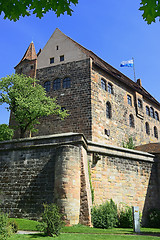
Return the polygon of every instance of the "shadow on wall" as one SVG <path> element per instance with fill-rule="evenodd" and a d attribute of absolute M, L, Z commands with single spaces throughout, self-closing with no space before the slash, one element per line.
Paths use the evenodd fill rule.
<path fill-rule="evenodd" d="M 151 169 L 150 177 L 147 190 L 144 206 L 142 216 L 143 216 L 142 221 L 142 226 L 148 226 L 147 214 L 149 209 L 155 208 L 160 209 L 159 200 L 159 171 L 158 173 L 159 160 L 157 159 L 155 159 L 155 161 L 152 166 L 152 171 Z"/>
<path fill-rule="evenodd" d="M 33 150 L 27 154 L 25 151 L 23 153 L 18 151 L 14 151 L 14 157 L 15 161 L 11 160 L 9 161 L 1 162 L 0 171 L 0 183 L 0 187 L 3 197 L 1 203 L 1 209 L 9 213 L 11 217 L 30 217 L 33 219 L 38 219 L 43 209 L 43 203 L 53 203 L 54 195 L 54 187 L 55 165 L 55 156 L 54 152 L 51 152 L 41 148 L 39 152 L 40 157 L 37 156 L 37 148 L 36 152 Z"/>

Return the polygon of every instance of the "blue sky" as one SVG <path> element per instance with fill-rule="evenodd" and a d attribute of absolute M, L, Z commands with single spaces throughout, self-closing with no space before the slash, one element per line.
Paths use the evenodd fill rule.
<path fill-rule="evenodd" d="M 129 77 L 133 80 L 134 77 L 132 68 L 120 68 L 120 62 L 124 60 L 128 60 L 134 57 L 135 61 L 136 78 L 141 78 L 143 87 L 148 91 L 160 102 L 160 52 L 159 48 L 160 30 L 160 22 L 149 25 L 142 19 L 142 14 L 138 9 L 140 6 L 140 0 L 116 0 L 112 1 L 108 0 L 79 0 L 79 4 L 75 7 L 73 6 L 74 11 L 72 16 L 63 15 L 59 18 L 52 12 L 47 13 L 42 19 L 39 19 L 34 16 L 22 18 L 17 22 L 13 22 L 3 19 L 3 15 L 0 16 L 0 28 L 1 32 L 0 43 L 0 78 L 8 75 L 14 73 L 14 68 L 23 56 L 31 41 L 33 41 L 37 51 L 45 45 L 51 35 L 57 27 L 67 35 L 85 47 L 91 50 L 100 57 Z M 0 124 L 9 122 L 9 114 L 3 105 L 0 108 Z"/>

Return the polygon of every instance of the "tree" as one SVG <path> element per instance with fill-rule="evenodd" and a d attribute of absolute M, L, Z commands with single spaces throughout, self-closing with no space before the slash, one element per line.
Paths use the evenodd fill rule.
<path fill-rule="evenodd" d="M 141 0 L 141 7 L 138 9 L 144 12 L 143 13 L 142 15 L 144 20 L 147 21 L 148 24 L 152 24 L 151 23 L 156 21 L 154 20 L 158 17 L 160 17 L 160 0 Z"/>
<path fill-rule="evenodd" d="M 78 0 L 5 0 L 0 0 L 0 14 L 4 13 L 4 17 L 5 19 L 7 18 L 10 20 L 16 21 L 19 20 L 20 16 L 29 16 L 31 13 L 36 14 L 36 17 L 42 18 L 45 13 L 51 10 L 55 12 L 57 16 L 59 16 L 65 13 L 66 11 L 68 15 L 71 15 L 73 10 L 71 8 L 71 4 L 72 4 L 76 5 L 78 2 Z"/>
<path fill-rule="evenodd" d="M 34 126 L 39 123 L 39 118 L 53 114 L 59 115 L 62 120 L 68 115 L 66 110 L 61 110 L 61 106 L 56 103 L 56 99 L 54 98 L 47 97 L 44 89 L 38 82 L 38 80 L 27 77 L 24 75 L 13 74 L 13 75 L 5 77 L 0 80 L 0 104 L 7 103 L 8 105 L 8 110 L 10 110 L 16 122 L 17 127 L 20 131 L 20 138 L 23 138 L 28 130 L 32 132 L 36 130 Z"/>
<path fill-rule="evenodd" d="M 0 141 L 11 140 L 13 136 L 14 132 L 14 130 L 9 128 L 10 127 L 6 124 L 1 124 L 0 127 Z"/>

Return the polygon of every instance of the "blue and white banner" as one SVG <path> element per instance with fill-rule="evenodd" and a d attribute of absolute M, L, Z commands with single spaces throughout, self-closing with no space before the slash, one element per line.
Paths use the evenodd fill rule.
<path fill-rule="evenodd" d="M 133 58 L 132 60 L 124 61 L 121 62 L 120 67 L 133 67 Z"/>

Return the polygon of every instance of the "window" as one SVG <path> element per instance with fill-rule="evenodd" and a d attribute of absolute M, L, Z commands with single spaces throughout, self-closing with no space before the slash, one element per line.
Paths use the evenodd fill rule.
<path fill-rule="evenodd" d="M 127 95 L 127 101 L 130 106 L 132 106 L 132 99 L 130 95 Z"/>
<path fill-rule="evenodd" d="M 45 91 L 48 92 L 50 91 L 50 81 L 46 81 L 44 84 Z"/>
<path fill-rule="evenodd" d="M 63 55 L 61 56 L 60 57 L 60 61 L 64 61 L 64 55 Z"/>
<path fill-rule="evenodd" d="M 159 115 L 157 111 L 155 111 L 155 119 L 159 121 Z"/>
<path fill-rule="evenodd" d="M 134 118 L 132 114 L 130 114 L 129 117 L 129 126 L 133 128 L 134 128 Z"/>
<path fill-rule="evenodd" d="M 68 77 L 67 77 L 63 79 L 63 88 L 70 88 L 71 84 L 70 78 Z"/>
<path fill-rule="evenodd" d="M 158 131 L 156 126 L 154 126 L 154 137 L 158 139 Z"/>
<path fill-rule="evenodd" d="M 150 135 L 150 130 L 148 122 L 145 123 L 146 133 L 148 135 Z"/>
<path fill-rule="evenodd" d="M 50 64 L 53 64 L 54 62 L 54 57 L 50 58 Z"/>
<path fill-rule="evenodd" d="M 141 108 L 142 108 L 142 100 L 138 99 L 138 107 Z"/>
<path fill-rule="evenodd" d="M 113 92 L 113 87 L 111 83 L 108 83 L 108 92 L 112 94 Z"/>
<path fill-rule="evenodd" d="M 104 90 L 106 90 L 106 81 L 103 79 L 101 79 L 101 88 Z"/>
<path fill-rule="evenodd" d="M 57 79 L 54 80 L 53 85 L 53 90 L 57 90 L 60 89 L 61 85 L 61 80 L 57 78 Z"/>
<path fill-rule="evenodd" d="M 30 68 L 32 70 L 34 68 L 32 64 Z"/>
<path fill-rule="evenodd" d="M 146 113 L 149 117 L 150 114 L 150 111 L 148 106 L 146 106 Z"/>
<path fill-rule="evenodd" d="M 110 102 L 107 102 L 106 105 L 106 117 L 110 119 L 111 119 L 112 115 L 111 117 L 111 106 Z"/>
<path fill-rule="evenodd" d="M 150 115 L 153 119 L 154 117 L 154 110 L 151 106 L 150 108 Z"/>
<path fill-rule="evenodd" d="M 56 47 L 56 50 L 60 49 L 59 48 L 58 44 Z"/>

